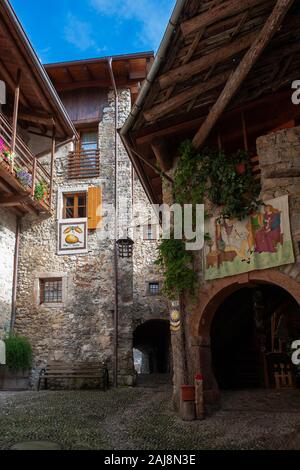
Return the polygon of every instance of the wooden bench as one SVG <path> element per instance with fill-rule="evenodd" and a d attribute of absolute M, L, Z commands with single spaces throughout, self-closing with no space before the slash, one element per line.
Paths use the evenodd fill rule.
<path fill-rule="evenodd" d="M 48 387 L 48 379 L 72 379 L 74 380 L 79 379 L 86 380 L 90 379 L 99 381 L 99 388 L 107 391 L 109 384 L 109 379 L 107 366 L 105 364 L 98 362 L 81 362 L 67 363 L 55 361 L 56 362 L 50 362 L 46 367 L 41 370 L 38 383 L 38 390 L 40 390 L 43 381 L 47 390 Z"/>

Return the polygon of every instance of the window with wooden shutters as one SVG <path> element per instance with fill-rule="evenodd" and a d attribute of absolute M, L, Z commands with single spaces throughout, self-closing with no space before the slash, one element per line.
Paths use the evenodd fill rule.
<path fill-rule="evenodd" d="M 63 209 L 63 219 L 69 219 L 86 218 L 87 214 L 87 196 L 85 191 L 81 193 L 74 193 L 64 194 L 63 197 L 64 204 Z"/>
<path fill-rule="evenodd" d="M 98 228 L 100 223 L 102 219 L 101 215 L 102 199 L 102 188 L 100 187 L 90 187 L 88 190 L 88 229 L 90 230 L 94 230 Z"/>

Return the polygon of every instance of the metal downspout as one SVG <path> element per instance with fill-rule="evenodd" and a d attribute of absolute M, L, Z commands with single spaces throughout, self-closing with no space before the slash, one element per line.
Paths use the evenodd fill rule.
<path fill-rule="evenodd" d="M 119 319 L 118 278 L 118 254 L 117 249 L 118 227 L 118 215 L 117 194 L 117 190 L 118 162 L 118 134 L 117 130 L 118 126 L 118 109 L 119 105 L 118 98 L 118 94 L 114 75 L 112 65 L 113 59 L 110 57 L 108 61 L 110 75 L 115 97 L 115 161 L 114 159 L 115 167 L 115 173 L 114 196 L 115 213 L 114 218 L 114 229 L 115 233 L 114 242 L 114 290 L 115 294 L 114 311 L 114 382 L 114 387 L 118 387 L 118 337 Z"/>
<path fill-rule="evenodd" d="M 14 327 L 16 315 L 17 288 L 18 278 L 19 251 L 20 241 L 21 216 L 17 216 L 16 227 L 15 249 L 14 254 L 13 278 L 12 297 L 11 319 L 10 326 L 10 330 L 11 334 L 14 330 Z"/>
<path fill-rule="evenodd" d="M 161 66 L 165 60 L 166 54 L 170 45 L 171 40 L 177 27 L 180 16 L 184 6 L 186 4 L 186 0 L 177 0 L 177 1 L 170 19 L 166 30 L 149 73 L 140 91 L 137 99 L 127 119 L 120 132 L 123 137 L 131 128 L 134 123 L 137 116 L 144 103 L 152 84 L 154 81 Z"/>

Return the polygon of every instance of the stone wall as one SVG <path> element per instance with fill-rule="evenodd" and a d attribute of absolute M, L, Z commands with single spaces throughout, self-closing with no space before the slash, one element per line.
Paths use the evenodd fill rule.
<path fill-rule="evenodd" d="M 300 127 L 286 129 L 260 137 L 257 141 L 257 150 L 261 171 L 262 188 L 261 197 L 264 201 L 289 194 L 291 230 L 295 255 L 295 263 L 277 268 L 251 272 L 208 282 L 203 281 L 201 253 L 196 254 L 195 264 L 199 278 L 199 286 L 196 304 L 185 298 L 185 310 L 181 312 L 184 316 L 185 336 L 180 332 L 172 334 L 172 344 L 174 373 L 173 378 L 174 390 L 173 397 L 175 406 L 179 408 L 180 398 L 180 386 L 185 379 L 192 384 L 195 374 L 201 372 L 204 377 L 205 398 L 212 403 L 218 399 L 218 387 L 213 371 L 211 360 L 210 337 L 210 328 L 211 322 L 220 303 L 231 293 L 237 290 L 242 286 L 257 282 L 263 282 L 276 285 L 284 289 L 300 303 Z M 164 184 L 164 203 L 172 204 L 171 196 L 172 192 L 168 184 Z M 168 173 L 171 175 L 174 168 Z"/>
<path fill-rule="evenodd" d="M 11 315 L 12 291 L 15 244 L 16 222 L 16 217 L 14 213 L 6 209 L 0 208 L 0 339 L 9 331 Z"/>
<path fill-rule="evenodd" d="M 297 258 L 296 266 L 283 268 L 283 271 L 288 271 L 290 275 L 300 281 L 300 265 L 300 197 L 300 127 L 290 129 L 287 129 L 261 137 L 257 141 L 257 147 L 262 175 L 262 199 L 267 200 L 284 195 L 289 194 L 291 228 L 294 245 L 295 254 Z"/>
<path fill-rule="evenodd" d="M 216 310 L 229 294 L 236 291 L 241 287 L 257 283 L 267 283 L 275 285 L 284 289 L 295 299 L 300 302 L 300 218 L 300 128 L 287 129 L 260 137 L 257 141 L 257 150 L 261 171 L 262 190 L 260 198 L 264 201 L 289 194 L 291 230 L 295 255 L 295 263 L 275 268 L 255 271 L 208 282 L 204 282 L 199 286 L 198 301 L 196 305 L 189 304 L 186 309 L 187 313 L 188 354 L 189 360 L 188 374 L 190 382 L 194 375 L 200 371 L 204 377 L 204 383 L 205 395 L 207 402 L 215 402 L 219 397 L 217 384 L 213 371 L 211 360 L 210 337 L 210 326 Z M 174 359 L 175 365 L 180 362 Z"/>
<path fill-rule="evenodd" d="M 99 231 L 88 231 L 88 253 L 79 255 L 74 254 L 57 256 L 57 219 L 62 217 L 61 210 L 61 194 L 71 190 L 86 191 L 89 186 L 97 185 L 102 187 L 103 205 L 103 228 L 108 226 L 107 216 L 110 208 L 114 203 L 115 154 L 115 105 L 113 92 L 109 90 L 107 106 L 103 109 L 103 118 L 99 126 L 100 170 L 100 178 L 71 180 L 67 178 L 67 155 L 73 144 L 66 145 L 57 151 L 55 164 L 54 195 L 54 212 L 50 218 L 39 218 L 29 215 L 22 222 L 16 330 L 29 338 L 33 346 L 35 362 L 33 380 L 41 368 L 50 360 L 103 360 L 107 362 L 112 380 L 113 363 L 115 287 L 114 268 L 114 240 L 99 238 Z M 153 252 L 155 243 L 145 242 L 147 246 L 144 251 L 142 242 L 136 242 L 134 259 L 118 259 L 119 327 L 118 344 L 119 384 L 132 385 L 135 377 L 133 362 L 132 346 L 133 332 L 136 325 L 151 318 L 160 318 L 166 314 L 160 306 L 161 298 L 146 298 L 145 283 L 149 272 L 144 269 L 153 270 L 150 281 L 156 279 L 157 274 L 153 264 Z M 119 138 L 117 167 L 118 189 L 118 237 L 126 236 L 126 229 L 133 226 L 132 219 L 132 196 L 143 197 L 143 190 L 138 183 L 133 192 L 132 181 L 132 167 L 126 152 Z M 41 305 L 39 297 L 39 279 L 46 277 L 58 277 L 63 279 L 63 300 L 61 304 Z M 125 121 L 131 106 L 129 90 L 119 90 L 119 127 Z M 49 156 L 42 159 L 45 166 L 49 165 Z M 135 280 L 133 289 L 133 269 Z"/>
<path fill-rule="evenodd" d="M 163 275 L 156 263 L 159 232 L 159 224 L 149 201 L 141 184 L 137 178 L 134 178 L 133 200 L 135 212 L 134 224 L 136 229 L 135 232 L 135 240 L 133 262 L 133 270 L 134 274 L 133 281 L 134 317 L 135 326 L 152 319 L 163 319 L 168 320 L 168 307 L 167 302 L 162 293 L 153 296 L 149 292 L 149 282 L 159 282 L 161 290 L 163 287 Z M 156 236 L 156 239 L 150 240 L 145 240 L 145 229 L 149 220 L 152 222 L 153 232 Z"/>
<path fill-rule="evenodd" d="M 57 256 L 57 219 L 62 216 L 59 212 L 58 198 L 62 192 L 76 189 L 84 191 L 90 186 L 97 185 L 102 187 L 104 207 L 114 204 L 114 145 L 115 139 L 114 128 L 114 95 L 112 91 L 108 94 L 108 104 L 103 113 L 103 119 L 99 127 L 99 143 L 101 158 L 100 178 L 71 180 L 67 179 L 67 155 L 73 144 L 60 148 L 56 155 L 54 187 L 55 191 L 54 204 L 55 210 L 51 218 L 38 219 L 33 216 L 28 216 L 24 219 L 22 227 L 19 271 L 18 304 L 16 324 L 16 330 L 27 336 L 33 344 L 36 370 L 50 360 L 106 360 L 112 373 L 114 294 L 114 241 L 109 239 L 99 239 L 97 231 L 88 231 L 88 254 Z M 39 279 L 46 276 L 63 278 L 64 299 L 62 304 L 40 305 L 38 291 Z M 131 164 L 120 142 L 118 171 L 119 189 L 125 197 L 131 196 Z M 130 109 L 130 92 L 122 89 L 119 93 L 120 106 L 119 111 L 120 124 L 124 121 Z M 120 295 L 120 316 L 124 321 L 128 314 L 128 304 L 132 303 L 132 295 L 127 295 L 125 303 Z M 125 376 L 120 378 L 120 382 L 130 383 L 129 374 L 134 369 L 128 353 L 126 368 L 122 367 Z M 123 268 L 129 277 L 129 286 L 132 281 L 132 264 Z M 49 158 L 45 156 L 43 163 L 49 165 Z M 120 265 L 120 278 L 125 276 Z M 121 352 L 124 347 L 122 337 L 120 343 Z"/>

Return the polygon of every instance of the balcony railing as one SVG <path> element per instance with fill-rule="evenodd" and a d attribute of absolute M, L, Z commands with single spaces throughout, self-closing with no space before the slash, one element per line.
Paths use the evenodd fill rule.
<path fill-rule="evenodd" d="M 10 162 L 2 156 L 0 159 L 1 168 L 6 170 L 8 179 L 11 178 L 16 182 L 18 189 L 23 189 L 24 193 L 28 192 L 27 199 L 28 202 L 28 197 L 37 205 L 45 206 L 46 211 L 50 209 L 50 198 L 51 176 L 35 157 L 31 151 L 19 136 L 17 134 L 14 152 L 14 157 Z M 0 136 L 8 150 L 10 151 L 10 149 L 12 138 L 12 128 L 6 117 L 0 112 Z"/>
<path fill-rule="evenodd" d="M 100 173 L 100 154 L 99 150 L 83 150 L 77 151 L 69 152 L 68 157 L 68 179 L 74 179 L 91 178 L 98 177 Z"/>

